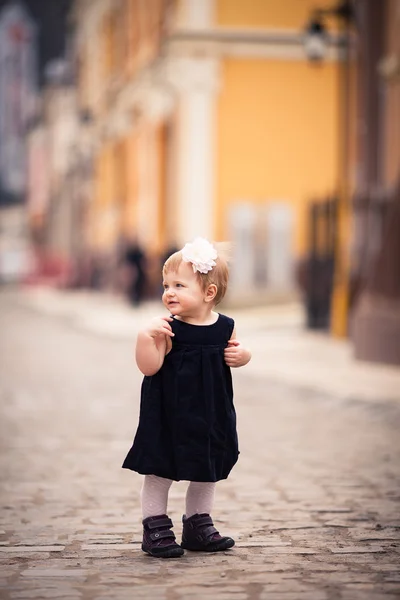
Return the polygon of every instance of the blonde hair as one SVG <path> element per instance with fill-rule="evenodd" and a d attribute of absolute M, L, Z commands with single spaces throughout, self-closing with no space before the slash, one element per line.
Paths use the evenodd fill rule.
<path fill-rule="evenodd" d="M 196 271 L 196 276 L 204 292 L 211 283 L 217 286 L 217 292 L 214 299 L 215 305 L 219 304 L 225 296 L 227 290 L 229 278 L 228 255 L 227 244 L 222 242 L 218 243 L 212 243 L 218 252 L 218 256 L 215 260 L 216 264 L 212 269 L 212 270 L 205 274 Z M 183 260 L 181 251 L 177 251 L 170 256 L 169 257 L 164 264 L 162 272 L 164 277 L 169 272 L 177 272 Z"/>

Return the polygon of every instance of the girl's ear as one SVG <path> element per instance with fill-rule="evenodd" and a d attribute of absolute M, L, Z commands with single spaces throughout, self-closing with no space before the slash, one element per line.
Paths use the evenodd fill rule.
<path fill-rule="evenodd" d="M 206 302 L 211 302 L 215 299 L 217 292 L 217 286 L 214 284 L 210 284 L 207 288 L 206 290 L 205 299 Z"/>

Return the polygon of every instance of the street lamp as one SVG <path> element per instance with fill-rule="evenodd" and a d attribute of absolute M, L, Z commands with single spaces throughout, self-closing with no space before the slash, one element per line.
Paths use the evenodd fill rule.
<path fill-rule="evenodd" d="M 326 57 L 328 42 L 329 44 L 329 37 L 321 19 L 317 16 L 313 16 L 308 24 L 303 37 L 303 42 L 306 55 L 309 60 L 314 62 L 318 62 L 322 60 Z"/>
<path fill-rule="evenodd" d="M 304 32 L 303 38 L 304 50 L 309 60 L 314 63 L 319 63 L 326 57 L 329 39 L 324 22 L 325 17 L 333 17 L 337 20 L 339 28 L 338 35 L 338 88 L 339 138 L 337 164 L 337 220 L 334 253 L 335 259 L 333 293 L 331 304 L 331 329 L 333 334 L 339 337 L 347 336 L 347 325 L 349 290 L 349 259 L 346 244 L 346 238 L 348 234 L 349 212 L 349 204 L 348 165 L 349 160 L 348 143 L 349 119 L 349 67 L 350 27 L 354 20 L 354 13 L 351 0 L 343 0 L 335 6 L 314 10 Z"/>
<path fill-rule="evenodd" d="M 309 60 L 316 62 L 323 60 L 326 56 L 330 38 L 324 24 L 324 18 L 331 16 L 337 18 L 342 23 L 349 25 L 353 19 L 354 14 L 350 0 L 343 0 L 337 6 L 321 9 L 314 9 L 310 20 L 305 29 L 303 37 L 303 42 L 306 55 Z M 343 42 L 349 41 L 344 38 Z"/>

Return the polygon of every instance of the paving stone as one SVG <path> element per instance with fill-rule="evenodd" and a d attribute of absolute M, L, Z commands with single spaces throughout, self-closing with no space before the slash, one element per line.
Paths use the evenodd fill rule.
<path fill-rule="evenodd" d="M 355 573 L 350 570 L 345 571 L 343 570 L 338 570 L 330 573 L 324 572 L 321 577 L 321 573 L 309 573 L 307 577 L 308 581 L 319 581 L 317 582 L 325 581 L 330 584 L 335 584 L 340 585 L 350 583 L 358 584 L 359 583 L 372 583 L 376 581 L 377 577 L 376 573 Z"/>
<path fill-rule="evenodd" d="M 244 547 L 242 548 L 255 547 L 273 547 L 275 548 L 289 546 L 292 544 L 289 542 L 276 541 L 248 540 L 249 541 L 236 542 L 235 547 L 239 548 Z"/>
<path fill-rule="evenodd" d="M 330 528 L 341 528 L 350 529 L 355 526 L 354 522 L 343 521 L 337 520 L 330 520 L 332 521 L 327 521 L 322 524 L 325 529 Z M 365 529 L 369 529 L 371 525 L 367 522 L 365 522 Z M 364 523 L 357 523 L 356 527 L 362 527 Z"/>
<path fill-rule="evenodd" d="M 91 523 L 96 525 L 103 524 L 105 525 L 114 524 L 120 525 L 124 524 L 128 531 L 131 526 L 132 528 L 132 525 L 130 521 L 126 519 L 126 516 L 116 516 L 114 517 L 92 518 L 90 520 Z"/>
<path fill-rule="evenodd" d="M 46 598 L 52 599 L 53 598 L 59 598 L 63 600 L 75 600 L 83 597 L 81 592 L 77 590 L 71 591 L 59 590 L 55 589 L 51 590 L 39 589 L 37 590 L 21 591 L 13 592 L 9 592 L 9 597 L 18 599 L 22 600 L 26 600 Z"/>
<path fill-rule="evenodd" d="M 392 594 L 396 596 L 397 600 L 400 596 L 400 585 L 397 583 L 386 583 L 386 582 L 382 584 L 382 591 L 383 591 L 388 594 Z"/>
<path fill-rule="evenodd" d="M 270 530 L 273 531 L 283 531 L 301 529 L 317 529 L 321 527 L 321 525 L 317 523 L 310 521 L 305 522 L 286 522 L 280 526 L 276 526 L 274 522 L 271 523 Z"/>
<path fill-rule="evenodd" d="M 54 577 L 57 578 L 83 578 L 87 576 L 89 572 L 87 570 L 77 569 L 45 569 L 33 568 L 20 572 L 21 577 L 32 578 Z"/>
<path fill-rule="evenodd" d="M 317 554 L 317 551 L 309 548 L 284 547 L 276 547 L 274 548 L 262 548 L 263 553 L 268 554 L 268 553 L 281 554 L 285 555 L 286 554 L 307 554 L 311 555 L 313 554 Z"/>
<path fill-rule="evenodd" d="M 25 546 L 19 545 L 17 546 L 0 547 L 0 552 L 21 553 L 28 552 L 32 553 L 33 552 L 60 552 L 64 550 L 65 546 L 58 545 L 56 546 Z"/>
<path fill-rule="evenodd" d="M 28 561 L 34 561 L 39 560 L 44 558 L 49 559 L 51 555 L 47 552 L 30 552 L 26 551 L 20 552 L 17 550 L 11 552 L 7 555 L 5 555 L 4 561 L 0 561 L 0 564 L 4 564 L 9 565 L 14 563 L 21 559 Z M 4 553 L 0 553 L 0 557 L 3 554 L 4 556 Z"/>
<path fill-rule="evenodd" d="M 147 585 L 146 588 L 141 588 L 139 587 L 135 588 L 135 598 L 167 598 L 167 593 L 163 585 Z M 128 587 L 123 587 L 118 589 L 118 598 L 132 598 L 132 588 Z M 96 598 L 103 600 L 116 600 L 114 596 L 111 591 L 98 594 Z"/>
<path fill-rule="evenodd" d="M 398 596 L 390 594 L 386 594 L 383 592 L 377 592 L 373 590 L 369 590 L 367 594 L 365 590 L 356 591 L 358 590 L 345 590 L 341 589 L 340 591 L 341 597 L 340 595 L 341 600 L 398 600 Z"/>
<path fill-rule="evenodd" d="M 391 574 L 393 573 L 397 573 L 398 571 L 398 561 L 392 561 L 387 563 L 379 562 L 381 561 L 378 562 L 370 563 L 369 568 L 374 571 L 378 572 L 385 575 L 387 573 Z"/>
<path fill-rule="evenodd" d="M 113 534 L 107 534 L 99 533 L 97 537 L 95 535 L 86 533 L 78 534 L 74 534 L 68 535 L 68 542 L 81 541 L 85 541 L 88 543 L 123 543 L 124 541 L 123 536 L 117 536 Z"/>
<path fill-rule="evenodd" d="M 83 550 L 93 550 L 97 551 L 97 550 L 101 551 L 108 550 L 131 550 L 136 551 L 139 545 L 139 541 L 135 545 L 134 543 L 124 544 L 117 543 L 113 544 L 83 544 L 81 548 Z"/>
<path fill-rule="evenodd" d="M 400 583 L 400 573 L 395 574 L 394 572 L 392 575 L 385 576 L 384 579 L 385 583 L 387 582 L 396 583 Z"/>
<path fill-rule="evenodd" d="M 392 530 L 394 531 L 389 531 L 385 530 L 381 532 L 375 530 L 369 531 L 353 531 L 349 530 L 349 536 L 353 539 L 359 541 L 383 540 L 387 541 L 396 542 L 400 542 L 400 531 Z"/>
<path fill-rule="evenodd" d="M 379 553 L 383 553 L 387 551 L 381 546 L 374 546 L 372 545 L 368 547 L 362 546 L 358 546 L 336 547 L 329 547 L 332 553 L 337 554 L 350 554 L 354 553 L 356 554 Z"/>
<path fill-rule="evenodd" d="M 273 596 L 271 598 L 271 591 L 267 588 L 259 595 L 259 600 L 328 600 L 329 597 L 326 592 L 322 591 L 318 591 L 296 592 L 287 592 L 276 590 L 273 592 Z"/>

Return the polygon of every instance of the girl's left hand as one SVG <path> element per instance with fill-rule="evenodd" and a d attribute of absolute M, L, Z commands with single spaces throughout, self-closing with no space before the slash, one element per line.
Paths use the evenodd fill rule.
<path fill-rule="evenodd" d="M 239 341 L 235 339 L 228 340 L 228 345 L 224 351 L 224 357 L 226 364 L 230 367 L 238 367 L 243 366 L 249 362 L 251 356 L 248 350 L 243 347 Z"/>

